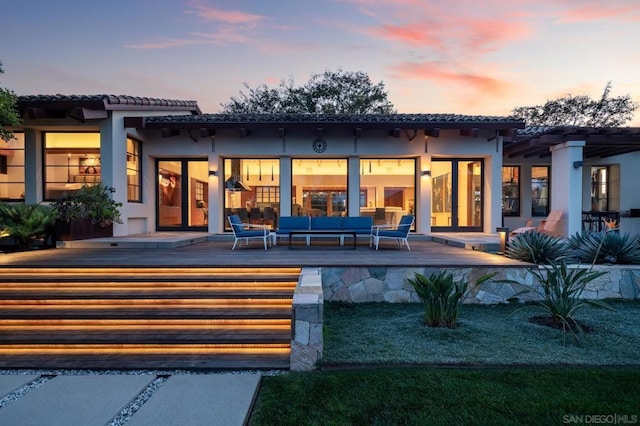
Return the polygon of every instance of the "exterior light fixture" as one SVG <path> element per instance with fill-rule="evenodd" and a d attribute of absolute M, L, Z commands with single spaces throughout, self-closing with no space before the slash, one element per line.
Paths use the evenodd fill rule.
<path fill-rule="evenodd" d="M 573 164 L 573 168 L 576 169 L 583 167 L 583 161 L 574 161 Z"/>
<path fill-rule="evenodd" d="M 496 231 L 498 233 L 500 241 L 500 250 L 496 253 L 503 256 L 506 252 L 506 247 L 508 240 L 509 232 L 509 228 L 505 227 L 498 227 L 497 226 Z"/>
<path fill-rule="evenodd" d="M 423 170 L 421 173 L 422 176 L 429 176 L 430 178 L 431 174 L 431 170 Z"/>
<path fill-rule="evenodd" d="M 208 176 L 217 176 L 217 171 L 215 170 L 209 170 L 208 174 L 210 175 Z"/>

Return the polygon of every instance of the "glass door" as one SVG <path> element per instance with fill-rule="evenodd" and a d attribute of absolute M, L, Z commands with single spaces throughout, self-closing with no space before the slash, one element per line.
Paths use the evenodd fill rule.
<path fill-rule="evenodd" d="M 208 211 L 209 207 L 208 190 L 208 159 L 173 159 L 171 160 L 156 160 L 156 167 L 158 179 L 157 184 L 157 230 L 206 230 L 208 223 Z"/>
<path fill-rule="evenodd" d="M 456 159 L 433 159 L 432 164 L 432 201 L 431 224 L 433 232 L 482 232 L 483 213 L 482 209 L 483 201 L 483 188 L 482 184 L 483 162 L 479 159 L 470 160 Z"/>

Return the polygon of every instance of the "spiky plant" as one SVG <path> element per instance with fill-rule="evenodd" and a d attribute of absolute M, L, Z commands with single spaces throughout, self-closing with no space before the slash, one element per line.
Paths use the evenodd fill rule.
<path fill-rule="evenodd" d="M 546 264 L 559 258 L 565 257 L 570 253 L 565 242 L 559 238 L 546 234 L 535 231 L 530 231 L 519 234 L 508 242 L 505 253 L 507 257 L 536 264 Z"/>
<path fill-rule="evenodd" d="M 35 240 L 40 239 L 47 239 L 52 234 L 54 225 L 56 218 L 55 212 L 49 207 L 41 205 L 33 205 L 20 203 L 14 204 L 0 204 L 0 228 L 4 228 L 5 232 L 15 239 L 18 249 L 26 249 L 31 248 Z"/>
<path fill-rule="evenodd" d="M 592 264 L 610 263 L 615 264 L 636 264 L 640 263 L 640 244 L 637 239 L 630 236 L 630 234 L 624 234 L 609 230 L 601 232 L 595 232 L 587 231 L 575 234 L 569 238 L 568 242 L 574 256 L 581 261 Z"/>
<path fill-rule="evenodd" d="M 424 307 L 425 315 L 424 314 L 425 323 L 430 327 L 445 327 L 452 328 L 456 326 L 459 315 L 460 305 L 468 287 L 469 283 L 466 279 L 455 280 L 453 274 L 441 269 L 440 273 L 433 273 L 428 277 L 423 274 L 415 273 L 415 278 L 406 280 L 412 285 L 422 302 Z M 477 280 L 475 284 L 478 285 L 494 276 L 495 273 L 484 275 Z"/>
<path fill-rule="evenodd" d="M 569 268 L 564 258 L 558 261 L 550 260 L 548 265 L 544 265 L 539 268 L 530 271 L 540 285 L 540 293 L 541 299 L 534 304 L 526 306 L 520 309 L 534 308 L 545 312 L 563 331 L 563 345 L 566 341 L 566 336 L 569 331 L 576 338 L 585 333 L 582 327 L 575 317 L 578 311 L 589 305 L 600 307 L 610 310 L 615 310 L 602 300 L 581 298 L 586 286 L 590 282 L 607 273 L 606 271 L 594 271 L 590 268 L 585 268 L 578 266 Z"/>

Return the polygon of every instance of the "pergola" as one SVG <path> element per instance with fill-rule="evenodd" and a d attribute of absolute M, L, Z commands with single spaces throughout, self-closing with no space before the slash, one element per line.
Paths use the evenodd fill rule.
<path fill-rule="evenodd" d="M 531 126 L 517 131 L 515 137 L 509 142 L 505 142 L 503 153 L 505 157 L 511 159 L 520 157 L 525 158 L 545 158 L 551 156 L 550 147 L 570 141 L 584 141 L 583 155 L 585 159 L 596 158 L 604 158 L 636 151 L 640 151 L 640 127 L 620 127 L 610 128 L 566 126 Z"/>

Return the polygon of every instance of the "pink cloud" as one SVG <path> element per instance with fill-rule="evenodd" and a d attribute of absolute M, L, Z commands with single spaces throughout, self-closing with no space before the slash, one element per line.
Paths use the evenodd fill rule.
<path fill-rule="evenodd" d="M 157 40 L 153 41 L 133 43 L 133 42 L 125 44 L 126 47 L 136 49 L 162 49 L 167 48 L 180 47 L 190 45 L 199 44 L 198 40 L 188 39 L 178 39 L 161 37 Z"/>
<path fill-rule="evenodd" d="M 440 64 L 434 62 L 424 63 L 415 63 L 405 62 L 394 65 L 393 69 L 404 78 L 419 80 L 428 80 L 435 85 L 439 85 L 443 84 L 456 87 L 458 89 L 468 89 L 477 92 L 481 95 L 502 95 L 510 90 L 511 84 L 505 81 L 484 74 L 459 71 L 452 67 L 445 68 Z"/>
<path fill-rule="evenodd" d="M 267 19 L 265 16 L 244 12 L 237 10 L 226 10 L 209 7 L 193 1 L 190 5 L 191 9 L 195 10 L 197 15 L 206 21 L 220 22 L 231 25 L 248 25 L 252 26 Z"/>
<path fill-rule="evenodd" d="M 629 6 L 612 7 L 611 3 L 607 2 L 603 2 L 595 4 L 568 9 L 560 14 L 560 22 L 567 23 L 597 21 L 614 18 L 621 18 L 625 20 L 636 21 L 640 21 L 640 7 L 636 4 Z"/>

